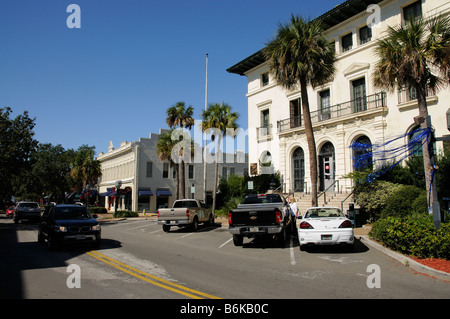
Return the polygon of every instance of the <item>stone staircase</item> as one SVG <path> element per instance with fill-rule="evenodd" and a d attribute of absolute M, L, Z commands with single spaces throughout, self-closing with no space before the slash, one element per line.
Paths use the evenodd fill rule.
<path fill-rule="evenodd" d="M 321 195 L 318 199 L 318 206 L 331 206 L 341 208 L 341 203 L 343 200 L 343 207 L 344 214 L 348 210 L 349 204 L 354 202 L 352 195 L 346 199 L 346 197 L 350 194 L 346 193 L 342 193 L 328 192 L 326 194 L 326 202 L 324 202 L 324 195 Z M 299 208 L 300 212 L 304 213 L 307 209 L 311 207 L 311 194 L 301 193 L 295 193 L 294 196 L 295 199 Z"/>

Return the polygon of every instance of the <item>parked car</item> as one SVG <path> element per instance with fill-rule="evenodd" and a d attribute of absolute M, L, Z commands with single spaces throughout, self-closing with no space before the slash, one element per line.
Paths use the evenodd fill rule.
<path fill-rule="evenodd" d="M 18 223 L 19 221 L 24 219 L 30 221 L 34 221 L 36 222 L 40 220 L 41 214 L 41 209 L 38 203 L 37 202 L 33 202 L 21 201 L 16 206 L 14 210 L 13 217 L 14 223 Z"/>
<path fill-rule="evenodd" d="M 348 247 L 353 247 L 354 241 L 354 234 L 351 221 L 345 216 L 339 208 L 335 207 L 312 207 L 307 210 L 303 219 L 300 223 L 298 229 L 298 236 L 301 250 L 303 250 L 309 245 L 335 245 L 339 244 L 348 245 Z"/>
<path fill-rule="evenodd" d="M 191 227 L 193 231 L 197 231 L 199 222 L 212 225 L 214 224 L 214 216 L 207 208 L 203 201 L 192 199 L 181 199 L 175 201 L 172 208 L 160 208 L 158 211 L 158 216 L 157 223 L 160 224 L 165 232 L 169 232 L 171 227 L 171 226 L 186 227 Z"/>
<path fill-rule="evenodd" d="M 13 216 L 14 212 L 14 206 L 10 206 L 6 211 L 6 217 Z"/>
<path fill-rule="evenodd" d="M 99 247 L 101 240 L 101 227 L 99 223 L 96 219 L 96 215 L 92 216 L 87 208 L 79 205 L 56 205 L 47 209 L 42 216 L 38 229 L 38 243 L 45 243 L 47 240 L 47 245 L 50 250 L 64 244 L 76 244 L 85 243 L 90 244 L 94 247 Z"/>

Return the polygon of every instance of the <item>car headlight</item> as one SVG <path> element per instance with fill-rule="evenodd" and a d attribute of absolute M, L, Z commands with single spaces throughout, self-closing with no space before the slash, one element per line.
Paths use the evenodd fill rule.
<path fill-rule="evenodd" d="M 58 232 L 67 232 L 67 227 L 65 226 L 61 226 L 58 225 L 54 226 L 55 231 Z"/>
<path fill-rule="evenodd" d="M 92 225 L 92 230 L 96 231 L 100 231 L 101 230 L 101 226 L 99 225 L 94 225 L 93 227 Z"/>

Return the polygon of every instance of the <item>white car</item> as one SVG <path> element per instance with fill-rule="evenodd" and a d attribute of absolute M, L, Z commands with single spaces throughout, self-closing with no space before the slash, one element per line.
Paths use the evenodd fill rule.
<path fill-rule="evenodd" d="M 304 217 L 301 221 L 298 228 L 298 237 L 300 245 L 300 249 L 303 250 L 308 245 L 326 245 L 347 244 L 350 248 L 353 247 L 354 241 L 354 234 L 351 221 L 345 216 L 339 208 L 335 207 L 312 207 L 307 210 Z"/>

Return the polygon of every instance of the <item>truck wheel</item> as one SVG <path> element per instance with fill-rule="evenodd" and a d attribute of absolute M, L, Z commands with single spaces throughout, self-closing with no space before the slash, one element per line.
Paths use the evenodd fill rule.
<path fill-rule="evenodd" d="M 192 224 L 192 231 L 196 232 L 198 229 L 198 219 L 195 217 Z"/>
<path fill-rule="evenodd" d="M 48 234 L 47 241 L 47 246 L 48 250 L 55 250 L 59 246 L 57 242 L 52 235 Z"/>
<path fill-rule="evenodd" d="M 276 239 L 280 245 L 284 246 L 286 243 L 287 239 L 286 226 L 284 226 L 281 232 L 282 233 L 279 233 L 276 237 Z"/>
<path fill-rule="evenodd" d="M 243 236 L 241 235 L 233 235 L 233 242 L 235 246 L 242 246 L 243 244 Z"/>
<path fill-rule="evenodd" d="M 213 226 L 214 224 L 214 217 L 211 213 L 209 217 L 208 224 L 209 226 Z"/>
<path fill-rule="evenodd" d="M 45 243 L 45 239 L 41 229 L 39 229 L 38 232 L 38 242 L 39 244 L 43 244 Z"/>
<path fill-rule="evenodd" d="M 169 232 L 171 227 L 172 226 L 167 225 L 163 225 L 162 228 L 164 232 Z"/>

